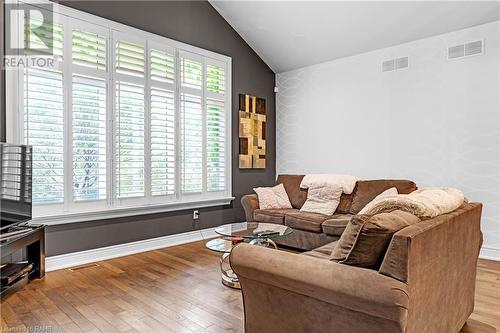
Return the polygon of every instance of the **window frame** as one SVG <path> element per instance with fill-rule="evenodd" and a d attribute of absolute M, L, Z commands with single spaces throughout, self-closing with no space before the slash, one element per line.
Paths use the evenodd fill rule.
<path fill-rule="evenodd" d="M 34 205 L 34 222 L 56 224 L 138 215 L 224 205 L 229 204 L 234 198 L 232 194 L 232 146 L 231 133 L 232 129 L 231 78 L 232 61 L 231 57 L 206 50 L 103 18 L 48 1 L 43 0 L 38 3 L 52 3 L 54 22 L 63 24 L 63 60 L 62 64 L 64 101 L 64 177 L 65 181 L 64 202 L 54 215 L 54 204 Z M 193 54 L 202 59 L 203 77 L 202 81 L 203 151 L 206 156 L 206 107 L 207 96 L 205 75 L 207 63 L 223 64 L 225 71 L 224 103 L 225 109 L 225 190 L 216 192 L 206 191 L 206 158 L 203 159 L 203 192 L 198 194 L 181 193 L 180 149 L 181 145 L 180 136 L 180 57 L 183 52 Z M 144 83 L 145 125 L 145 158 L 144 169 L 150 181 L 145 182 L 145 196 L 138 198 L 118 198 L 116 194 L 116 141 L 116 87 L 117 77 L 124 76 L 115 72 L 115 44 L 119 35 L 126 36 L 127 41 L 141 41 L 145 48 L 145 60 L 144 79 L 137 78 Z M 71 98 L 72 90 L 67 86 L 72 84 L 73 75 L 87 75 L 106 80 L 106 151 L 107 155 L 106 172 L 106 199 L 86 202 L 77 202 L 73 201 L 72 108 Z M 152 83 L 157 83 L 159 88 L 171 87 L 172 84 L 152 80 L 150 73 L 151 49 L 173 50 L 175 69 L 175 78 L 173 83 L 175 118 L 175 194 L 153 196 L 151 192 L 151 161 L 148 155 L 151 145 L 149 136 L 150 118 L 150 103 Z M 22 89 L 24 69 L 6 71 L 6 104 L 7 142 L 20 144 L 24 142 L 23 130 L 24 104 Z M 106 71 L 83 67 L 72 63 L 72 46 L 71 37 L 74 29 L 80 28 L 93 33 L 106 35 Z M 21 0 L 15 2 L 28 4 Z M 36 3 L 29 6 L 37 7 Z M 131 83 L 137 82 L 124 80 Z"/>

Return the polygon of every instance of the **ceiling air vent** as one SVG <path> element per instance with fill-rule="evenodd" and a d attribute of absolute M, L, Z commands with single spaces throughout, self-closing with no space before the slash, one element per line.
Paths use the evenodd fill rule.
<path fill-rule="evenodd" d="M 448 50 L 448 59 L 454 59 L 471 56 L 483 54 L 484 49 L 482 40 L 478 40 L 480 41 L 475 41 L 459 45 L 449 47 Z"/>
<path fill-rule="evenodd" d="M 401 57 L 403 58 L 398 58 L 385 61 L 382 64 L 382 71 L 385 72 L 392 71 L 400 69 L 408 68 L 409 66 L 409 58 L 407 57 Z"/>

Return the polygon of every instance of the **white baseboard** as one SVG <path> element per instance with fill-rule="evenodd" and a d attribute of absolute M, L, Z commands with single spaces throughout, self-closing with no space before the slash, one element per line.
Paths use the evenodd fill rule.
<path fill-rule="evenodd" d="M 491 260 L 500 261 L 500 248 L 496 248 L 487 246 L 483 246 L 480 251 L 480 253 L 479 257 L 482 259 L 487 259 Z"/>
<path fill-rule="evenodd" d="M 158 249 L 187 243 L 201 240 L 217 236 L 213 228 L 199 230 L 139 241 L 82 251 L 47 257 L 45 262 L 46 266 L 46 271 L 51 271 L 76 266 L 90 263 L 129 255 Z"/>

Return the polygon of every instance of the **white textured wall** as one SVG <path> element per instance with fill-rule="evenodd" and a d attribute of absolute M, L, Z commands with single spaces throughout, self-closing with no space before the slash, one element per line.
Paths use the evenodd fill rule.
<path fill-rule="evenodd" d="M 463 30 L 283 73 L 277 75 L 277 173 L 297 173 L 320 172 L 349 173 L 366 178 L 405 178 L 415 180 L 418 186 L 453 186 L 462 189 L 470 199 L 484 203 L 482 225 L 485 238 L 482 255 L 500 260 L 500 84 L 499 21 Z M 478 40 L 485 39 L 485 54 L 451 61 L 446 59 L 447 46 Z M 410 69 L 381 73 L 381 61 L 410 55 Z"/>

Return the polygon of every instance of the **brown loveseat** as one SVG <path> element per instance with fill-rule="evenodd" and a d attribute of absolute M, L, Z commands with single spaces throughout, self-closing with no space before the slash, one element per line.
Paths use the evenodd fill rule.
<path fill-rule="evenodd" d="M 295 230 L 289 237 L 276 239 L 276 243 L 298 249 L 311 250 L 339 239 L 352 216 L 357 213 L 380 193 L 392 187 L 396 187 L 401 194 L 407 194 L 417 189 L 414 182 L 407 180 L 366 180 L 358 181 L 353 192 L 348 195 L 342 194 L 339 206 L 333 216 L 299 211 L 307 198 L 307 190 L 301 189 L 300 184 L 305 175 L 278 175 L 277 184 L 283 184 L 290 200 L 293 209 L 259 209 L 257 194 L 250 194 L 242 197 L 241 201 L 245 211 L 247 222 L 260 222 L 284 224 Z"/>
<path fill-rule="evenodd" d="M 245 314 L 245 333 L 333 332 L 346 333 L 458 333 L 473 310 L 476 266 L 482 238 L 480 228 L 481 203 L 465 203 L 455 211 L 405 227 L 393 235 L 380 267 L 371 269 L 346 265 L 329 260 L 335 242 L 302 254 L 297 254 L 240 243 L 232 250 L 230 261 L 233 270 L 238 276 L 242 289 Z"/>

